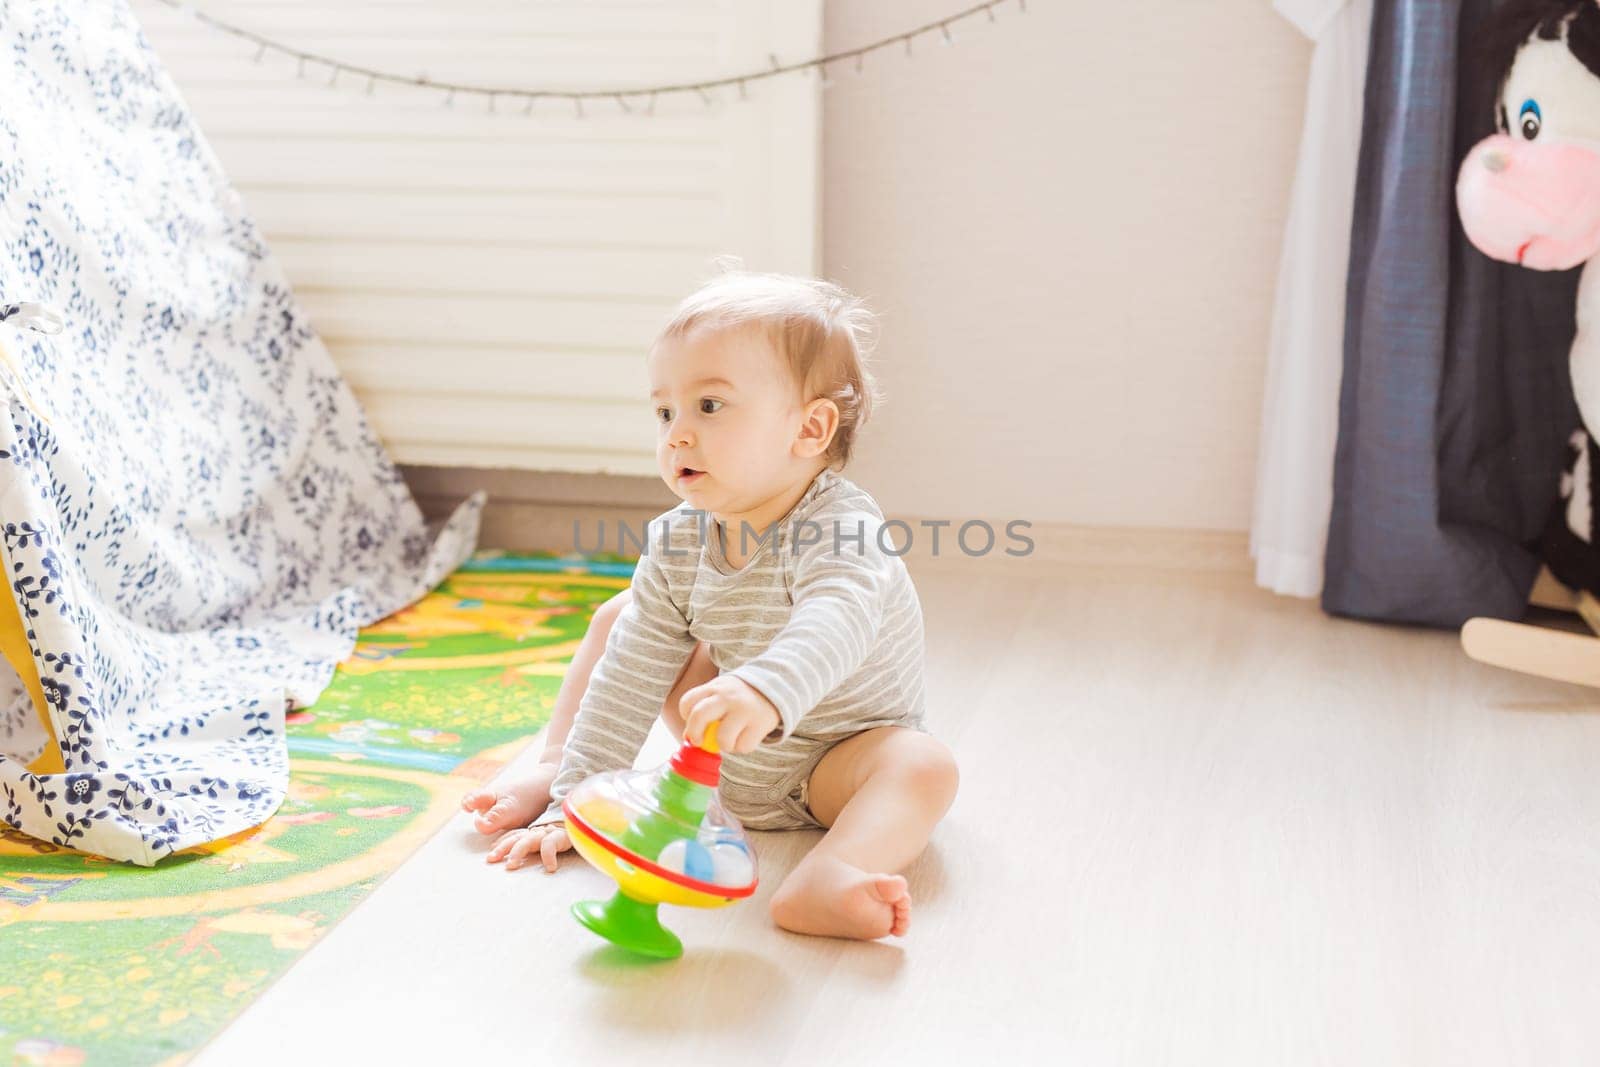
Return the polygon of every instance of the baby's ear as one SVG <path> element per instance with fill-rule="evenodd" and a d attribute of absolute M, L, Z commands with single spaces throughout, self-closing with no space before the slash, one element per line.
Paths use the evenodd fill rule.
<path fill-rule="evenodd" d="M 794 446 L 799 458 L 812 458 L 823 455 L 827 450 L 836 434 L 839 426 L 840 412 L 835 402 L 827 398 L 819 398 L 810 402 L 805 408 L 799 433 Z"/>

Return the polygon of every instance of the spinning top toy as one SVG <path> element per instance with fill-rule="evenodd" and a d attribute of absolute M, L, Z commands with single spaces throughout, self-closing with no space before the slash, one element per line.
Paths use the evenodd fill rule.
<path fill-rule="evenodd" d="M 580 901 L 571 908 L 579 922 L 616 945 L 647 956 L 671 960 L 682 955 L 682 941 L 659 922 L 659 904 L 707 908 L 721 907 L 752 895 L 757 885 L 755 860 L 741 824 L 724 810 L 717 795 L 721 759 L 716 740 L 716 724 L 711 724 L 700 747 L 686 741 L 666 765 L 651 771 L 613 772 L 591 776 L 574 789 L 562 804 L 568 834 L 578 852 L 591 864 L 618 883 L 618 891 L 607 901 Z"/>

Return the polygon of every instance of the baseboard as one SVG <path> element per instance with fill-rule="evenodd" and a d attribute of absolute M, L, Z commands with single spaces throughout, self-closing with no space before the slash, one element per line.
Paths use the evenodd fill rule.
<path fill-rule="evenodd" d="M 679 503 L 658 478 L 648 477 L 486 469 L 402 466 L 402 473 L 427 518 L 443 518 L 471 492 L 485 491 L 488 495 L 479 541 L 484 548 L 565 553 L 596 548 L 602 529 L 609 543 L 602 547 L 615 552 L 618 528 L 641 531 L 650 520 Z"/>
<path fill-rule="evenodd" d="M 895 529 L 895 545 L 905 548 L 906 564 L 920 570 L 988 570 L 1014 575 L 1088 569 L 1133 570 L 1249 574 L 1248 538 L 1243 531 L 1222 531 L 1093 527 L 1059 523 L 1033 523 L 1024 528 L 997 521 L 971 526 L 963 535 L 958 523 L 939 526 L 918 517 L 889 516 L 905 525 Z M 489 494 L 480 541 L 485 548 L 531 551 L 618 550 L 618 527 L 640 532 L 648 521 L 678 502 L 658 479 L 646 477 L 408 466 L 401 469 L 428 518 L 442 518 L 470 492 L 482 490 Z"/>

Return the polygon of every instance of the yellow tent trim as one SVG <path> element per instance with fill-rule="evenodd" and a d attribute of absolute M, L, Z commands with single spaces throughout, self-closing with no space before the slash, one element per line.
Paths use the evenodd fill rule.
<path fill-rule="evenodd" d="M 8 590 L 0 594 L 0 653 L 23 680 L 35 709 L 50 739 L 45 751 L 28 766 L 33 773 L 61 773 L 64 769 L 64 763 L 46 711 L 46 704 L 35 663 L 17 605 Z"/>
<path fill-rule="evenodd" d="M 22 679 L 46 733 L 50 740 L 44 752 L 28 766 L 33 773 L 62 773 L 64 766 L 59 746 L 50 722 L 37 668 L 18 606 L 7 587 L 0 591 L 0 653 Z M 0 578 L 0 585 L 4 585 L 11 572 L 9 558 L 0 545 L 0 566 L 4 566 Z M 0 360 L 6 357 L 0 348 Z"/>

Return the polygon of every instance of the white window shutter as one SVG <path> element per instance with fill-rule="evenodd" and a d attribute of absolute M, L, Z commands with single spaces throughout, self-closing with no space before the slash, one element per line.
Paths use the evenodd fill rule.
<path fill-rule="evenodd" d="M 215 149 L 281 261 L 303 304 L 398 462 L 653 475 L 654 435 L 643 365 L 647 343 L 676 302 L 710 273 L 716 255 L 739 255 L 749 267 L 811 274 L 818 263 L 820 78 L 796 73 L 718 92 L 709 106 L 696 95 L 657 98 L 653 118 L 639 98 L 628 115 L 613 101 L 590 101 L 580 119 L 570 105 L 546 100 L 525 116 L 522 101 L 458 95 L 448 108 L 440 93 L 367 83 L 310 62 L 299 80 L 294 59 L 268 52 L 257 65 L 254 47 L 161 5 L 143 2 L 136 9 Z M 690 82 L 815 57 L 821 48 L 821 0 L 511 2 L 496 0 L 213 0 L 204 11 L 293 47 L 386 71 L 509 87 L 590 88 Z"/>

